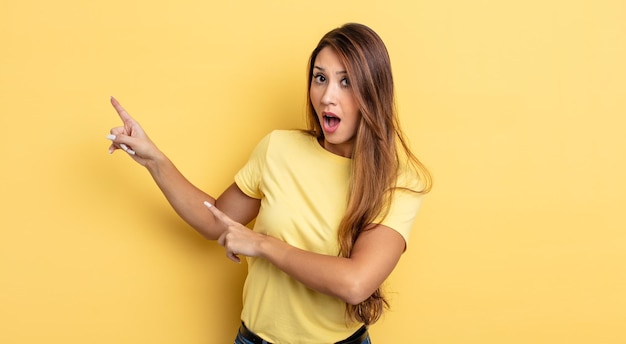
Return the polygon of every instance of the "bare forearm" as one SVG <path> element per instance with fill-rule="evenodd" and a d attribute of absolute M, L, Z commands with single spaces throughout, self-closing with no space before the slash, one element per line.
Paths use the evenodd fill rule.
<path fill-rule="evenodd" d="M 357 304 L 369 297 L 382 282 L 372 280 L 364 270 L 365 267 L 352 259 L 319 254 L 299 249 L 274 238 L 268 237 L 261 245 L 261 256 L 292 277 L 310 288 L 319 292 L 339 298 L 351 304 Z"/>
<path fill-rule="evenodd" d="M 152 177 L 172 207 L 179 216 L 202 235 L 209 239 L 216 239 L 223 230 L 223 228 L 217 225 L 213 216 L 207 212 L 203 204 L 204 201 L 215 202 L 215 198 L 207 194 L 189 182 L 168 158 L 164 154 L 159 154 L 159 156 L 148 164 L 146 166 Z"/>
<path fill-rule="evenodd" d="M 123 122 L 123 126 L 112 128 L 106 138 L 113 141 L 108 150 L 111 154 L 119 149 L 127 153 L 134 161 L 147 168 L 156 183 L 168 201 L 179 216 L 205 237 L 209 239 L 217 239 L 225 229 L 224 225 L 216 221 L 214 216 L 207 212 L 203 204 L 207 202 L 213 204 L 218 202 L 215 198 L 202 191 L 189 182 L 174 165 L 157 147 L 149 138 L 142 128 L 126 111 L 117 100 L 112 97 L 111 102 Z M 260 201 L 247 196 L 233 183 L 219 198 L 219 203 L 229 215 L 241 222 L 247 223 L 253 219 L 258 212 Z"/>
<path fill-rule="evenodd" d="M 357 304 L 368 298 L 384 282 L 396 265 L 405 247 L 405 240 L 397 231 L 383 225 L 373 225 L 361 232 L 353 247 L 349 258 L 320 254 L 300 249 L 273 237 L 252 231 L 231 218 L 216 207 L 207 204 L 208 209 L 215 216 L 216 220 L 224 225 L 225 229 L 218 239 L 218 243 L 225 247 L 227 257 L 237 262 L 240 255 L 265 259 L 290 276 L 313 290 L 339 298 L 350 304 Z M 255 203 L 257 210 L 260 202 Z"/>

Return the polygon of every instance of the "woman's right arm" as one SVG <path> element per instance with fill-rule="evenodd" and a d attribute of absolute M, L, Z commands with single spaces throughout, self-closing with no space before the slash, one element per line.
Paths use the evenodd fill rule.
<path fill-rule="evenodd" d="M 109 138 L 112 142 L 108 152 L 112 153 L 118 149 L 124 150 L 135 161 L 146 168 L 170 204 L 179 216 L 206 238 L 216 240 L 226 228 L 218 220 L 217 222 L 211 213 L 206 211 L 205 201 L 218 205 L 224 213 L 241 223 L 248 223 L 257 216 L 260 205 L 260 200 L 252 198 L 243 193 L 234 183 L 217 199 L 207 194 L 195 186 L 185 178 L 165 154 L 163 154 L 149 138 L 142 128 L 125 110 L 113 96 L 110 100 L 123 122 L 123 126 L 111 129 Z"/>

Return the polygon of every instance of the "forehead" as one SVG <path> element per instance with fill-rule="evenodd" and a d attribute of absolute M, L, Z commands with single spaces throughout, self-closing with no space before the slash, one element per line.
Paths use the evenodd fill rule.
<path fill-rule="evenodd" d="M 315 59 L 314 64 L 314 68 L 322 69 L 327 70 L 338 72 L 339 71 L 345 72 L 345 67 L 339 56 L 333 48 L 327 46 L 322 49 L 318 54 Z"/>

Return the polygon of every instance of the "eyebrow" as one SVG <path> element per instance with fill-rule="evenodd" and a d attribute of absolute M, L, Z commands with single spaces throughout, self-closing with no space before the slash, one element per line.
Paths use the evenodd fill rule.
<path fill-rule="evenodd" d="M 325 69 L 325 68 L 315 65 L 314 68 L 314 69 L 318 69 L 322 71 L 323 72 L 327 71 Z M 336 72 L 336 74 L 347 74 L 347 71 L 343 70 L 341 71 Z"/>

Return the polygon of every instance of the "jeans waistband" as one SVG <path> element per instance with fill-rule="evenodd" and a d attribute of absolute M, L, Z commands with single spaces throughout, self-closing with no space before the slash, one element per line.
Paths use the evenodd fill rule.
<path fill-rule="evenodd" d="M 341 341 L 334 343 L 337 344 L 360 344 L 367 338 L 368 334 L 367 327 L 363 326 L 349 337 Z M 247 328 L 242 321 L 239 332 L 244 338 L 251 342 L 255 344 L 273 344 L 267 341 L 266 341 Z"/>

